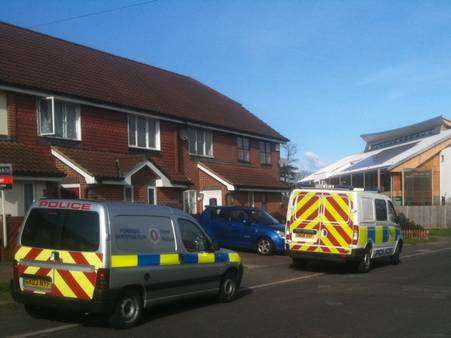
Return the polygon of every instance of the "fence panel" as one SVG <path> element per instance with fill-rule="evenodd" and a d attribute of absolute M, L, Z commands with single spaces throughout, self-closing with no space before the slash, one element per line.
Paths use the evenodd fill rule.
<path fill-rule="evenodd" d="M 436 206 L 400 206 L 396 207 L 398 213 L 403 213 L 407 217 L 416 223 L 426 228 L 451 228 L 451 204 Z"/>

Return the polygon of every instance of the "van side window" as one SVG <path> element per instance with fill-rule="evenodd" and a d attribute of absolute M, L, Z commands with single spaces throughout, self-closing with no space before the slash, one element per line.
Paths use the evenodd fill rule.
<path fill-rule="evenodd" d="M 375 203 L 376 219 L 378 221 L 387 221 L 387 208 L 386 201 L 382 199 L 375 199 Z"/>
<path fill-rule="evenodd" d="M 114 218 L 112 224 L 114 240 L 116 246 L 119 251 L 125 253 L 171 253 L 176 251 L 175 239 L 171 219 L 166 217 L 146 216 L 119 215 Z"/>
<path fill-rule="evenodd" d="M 373 199 L 365 197 L 362 197 L 361 201 L 362 203 L 362 221 L 365 222 L 370 222 L 374 220 L 374 208 Z"/>
<path fill-rule="evenodd" d="M 397 215 L 392 202 L 391 201 L 387 201 L 388 203 L 388 218 L 390 222 L 396 222 L 396 217 Z"/>
<path fill-rule="evenodd" d="M 190 252 L 199 252 L 208 250 L 210 246 L 209 240 L 199 228 L 196 224 L 187 219 L 179 218 L 178 223 L 180 231 L 183 244 L 186 250 Z"/>

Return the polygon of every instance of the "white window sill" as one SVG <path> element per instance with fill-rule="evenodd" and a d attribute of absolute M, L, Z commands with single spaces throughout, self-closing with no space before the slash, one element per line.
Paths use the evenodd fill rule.
<path fill-rule="evenodd" d="M 154 148 L 142 147 L 129 145 L 128 147 L 134 149 L 148 150 L 155 151 L 161 151 L 161 149 L 159 148 Z"/>
<path fill-rule="evenodd" d="M 55 139 L 59 140 L 74 141 L 81 141 L 81 138 L 69 138 L 61 137 L 50 135 L 37 135 L 40 137 Z"/>
<path fill-rule="evenodd" d="M 214 159 L 214 156 L 213 155 L 209 156 L 211 155 L 203 155 L 191 153 L 188 154 L 191 156 L 193 156 L 205 158 Z"/>

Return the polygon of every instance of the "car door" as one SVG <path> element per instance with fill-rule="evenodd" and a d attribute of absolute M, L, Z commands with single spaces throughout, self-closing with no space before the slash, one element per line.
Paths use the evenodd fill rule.
<path fill-rule="evenodd" d="M 376 218 L 375 235 L 375 256 L 382 256 L 390 254 L 390 234 L 388 218 L 388 210 L 386 200 L 381 198 L 375 198 L 375 214 Z"/>
<path fill-rule="evenodd" d="M 181 244 L 179 249 L 180 255 L 180 262 L 178 280 L 183 282 L 183 292 L 200 291 L 217 288 L 219 283 L 222 272 L 222 263 L 217 261 L 215 252 L 211 250 L 212 246 L 211 241 L 206 234 L 197 223 L 190 219 L 178 216 L 177 221 L 179 242 Z"/>
<path fill-rule="evenodd" d="M 231 245 L 230 240 L 229 232 L 230 214 L 228 208 L 211 208 L 210 215 L 209 214 L 210 221 L 209 227 L 210 233 L 209 233 L 218 244 L 226 247 Z"/>
<path fill-rule="evenodd" d="M 238 209 L 232 209 L 230 213 L 230 219 L 228 235 L 229 236 L 231 245 L 234 247 L 248 248 L 251 244 L 252 240 L 251 236 L 252 224 L 248 215 L 245 210 L 237 208 Z"/>

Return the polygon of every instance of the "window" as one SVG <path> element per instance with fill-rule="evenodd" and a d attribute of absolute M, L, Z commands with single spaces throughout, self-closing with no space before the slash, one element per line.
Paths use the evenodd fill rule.
<path fill-rule="evenodd" d="M 34 200 L 34 188 L 32 183 L 25 183 L 24 186 L 24 211 L 27 212 L 29 208 L 30 208 Z"/>
<path fill-rule="evenodd" d="M 230 216 L 229 214 L 230 214 L 228 209 L 218 208 L 213 208 L 215 209 L 211 209 L 211 217 L 212 219 L 221 220 L 229 220 Z"/>
<path fill-rule="evenodd" d="M 189 128 L 188 131 L 189 153 L 193 155 L 196 155 L 209 157 L 213 157 L 213 145 L 212 132 L 204 129 L 194 128 Z"/>
<path fill-rule="evenodd" d="M 83 212 L 71 210 L 43 209 L 36 208 L 31 211 L 29 216 L 26 221 L 21 240 L 21 244 L 26 246 L 64 250 L 85 251 L 96 251 L 99 246 L 99 215 L 95 212 Z"/>
<path fill-rule="evenodd" d="M 0 135 L 8 135 L 8 126 L 7 111 L 7 107 L 6 96 L 4 93 L 0 92 Z"/>
<path fill-rule="evenodd" d="M 248 207 L 252 207 L 252 209 L 255 205 L 254 194 L 255 193 L 251 191 L 249 192 L 248 193 Z"/>
<path fill-rule="evenodd" d="M 134 253 L 138 252 L 147 253 L 169 253 L 176 252 L 176 244 L 171 219 L 166 217 L 149 216 L 127 215 L 120 215 L 113 218 L 113 230 L 114 228 L 113 238 L 115 245 L 120 252 L 125 253 Z"/>
<path fill-rule="evenodd" d="M 376 199 L 375 202 L 376 220 L 377 221 L 387 221 L 387 208 L 386 201 L 381 199 Z"/>
<path fill-rule="evenodd" d="M 193 215 L 197 213 L 197 192 L 194 190 L 188 190 L 183 192 L 183 210 L 188 213 Z"/>
<path fill-rule="evenodd" d="M 38 118 L 39 136 L 49 136 L 67 139 L 80 140 L 80 109 L 78 105 L 72 103 L 56 100 L 52 97 L 39 100 L 38 103 Z"/>
<path fill-rule="evenodd" d="M 128 115 L 128 122 L 129 146 L 132 147 L 160 150 L 159 129 L 159 121 L 154 119 L 141 117 L 132 115 Z"/>
<path fill-rule="evenodd" d="M 388 220 L 391 222 L 395 223 L 396 221 L 397 216 L 393 203 L 390 201 L 388 201 Z"/>
<path fill-rule="evenodd" d="M 157 204 L 157 198 L 156 191 L 156 187 L 152 186 L 149 186 L 148 189 L 148 204 L 155 205 Z"/>
<path fill-rule="evenodd" d="M 125 186 L 124 189 L 124 202 L 134 202 L 134 187 L 132 186 Z"/>
<path fill-rule="evenodd" d="M 236 222 L 242 222 L 250 220 L 248 215 L 245 211 L 240 209 L 235 209 L 237 210 L 232 210 L 230 214 L 231 220 L 231 221 Z"/>
<path fill-rule="evenodd" d="M 180 231 L 183 244 L 186 250 L 190 252 L 200 252 L 209 250 L 211 246 L 209 240 L 196 224 L 186 219 L 182 219 L 178 218 L 178 223 Z"/>
<path fill-rule="evenodd" d="M 271 144 L 267 142 L 259 142 L 260 158 L 260 163 L 263 164 L 271 164 Z"/>
<path fill-rule="evenodd" d="M 250 140 L 246 138 L 242 137 L 237 137 L 238 161 L 250 162 Z"/>
<path fill-rule="evenodd" d="M 365 222 L 370 222 L 374 220 L 374 206 L 372 198 L 362 197 L 362 221 Z"/>

